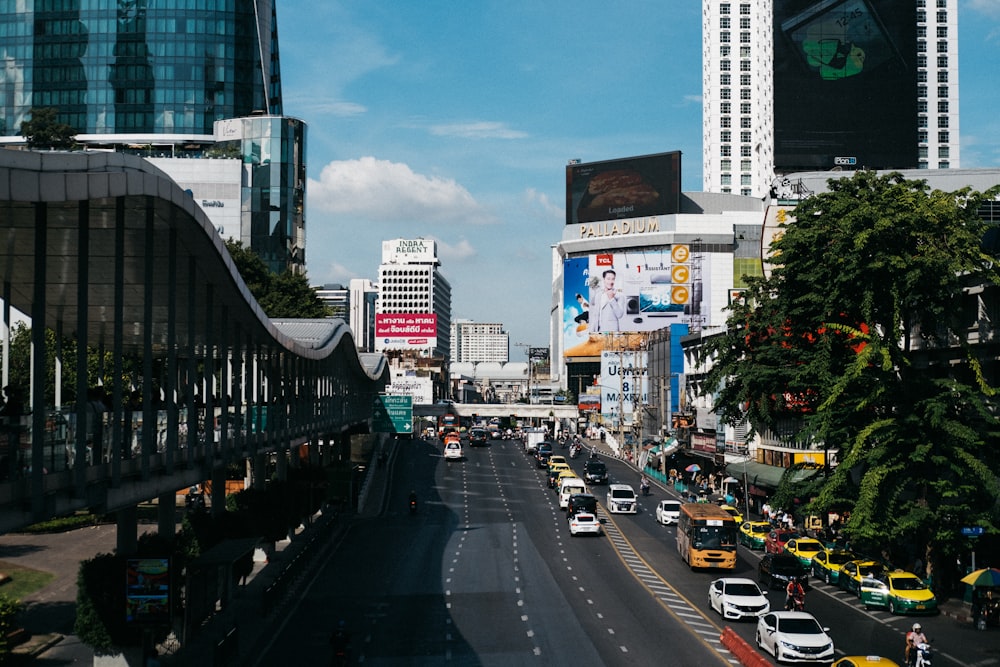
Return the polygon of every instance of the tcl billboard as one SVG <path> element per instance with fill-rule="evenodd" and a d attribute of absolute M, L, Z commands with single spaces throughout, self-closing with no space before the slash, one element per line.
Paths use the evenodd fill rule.
<path fill-rule="evenodd" d="M 399 314 L 375 314 L 375 350 L 379 352 L 389 350 L 432 349 L 437 345 L 436 335 L 437 323 L 435 314 L 424 314 L 403 313 Z"/>

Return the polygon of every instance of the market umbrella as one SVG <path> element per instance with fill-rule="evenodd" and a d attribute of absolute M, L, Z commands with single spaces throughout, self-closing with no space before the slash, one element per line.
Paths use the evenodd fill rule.
<path fill-rule="evenodd" d="M 731 477 L 727 477 L 723 480 L 723 484 L 727 484 L 739 483 L 739 480 L 734 477 L 729 476 Z"/>
<path fill-rule="evenodd" d="M 1000 587 L 1000 569 L 991 567 L 977 570 L 972 572 L 961 579 L 960 581 L 977 587 Z"/>
<path fill-rule="evenodd" d="M 697 472 L 701 470 L 700 466 L 696 464 L 691 464 L 691 465 L 686 466 L 685 471 L 690 472 Z"/>

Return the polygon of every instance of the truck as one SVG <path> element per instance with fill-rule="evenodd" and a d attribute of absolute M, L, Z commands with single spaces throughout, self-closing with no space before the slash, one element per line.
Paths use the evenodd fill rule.
<path fill-rule="evenodd" d="M 537 449 L 537 445 L 544 440 L 547 432 L 545 428 L 539 427 L 530 427 L 524 429 L 524 448 L 526 453 L 534 453 Z"/>

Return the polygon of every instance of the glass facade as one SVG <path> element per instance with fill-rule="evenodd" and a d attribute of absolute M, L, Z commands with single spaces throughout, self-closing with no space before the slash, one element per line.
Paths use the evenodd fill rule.
<path fill-rule="evenodd" d="M 249 115 L 256 111 L 279 116 L 282 112 L 274 0 L 0 0 L 0 136 L 17 136 L 32 107 L 56 108 L 60 119 L 83 135 L 213 135 L 213 121 Z"/>
<path fill-rule="evenodd" d="M 281 273 L 286 267 L 300 272 L 304 265 L 305 234 L 303 209 L 306 178 L 304 153 L 306 125 L 299 120 L 285 117 L 260 117 L 242 119 L 245 133 L 240 146 L 245 174 L 242 201 L 243 230 L 250 229 L 250 246 L 274 272 Z"/>

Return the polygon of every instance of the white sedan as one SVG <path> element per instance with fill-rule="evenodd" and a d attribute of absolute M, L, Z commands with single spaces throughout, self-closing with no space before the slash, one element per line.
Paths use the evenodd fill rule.
<path fill-rule="evenodd" d="M 572 516 L 569 522 L 569 527 L 571 536 L 575 536 L 583 534 L 597 535 L 601 535 L 601 525 L 597 517 L 593 513 L 578 512 Z"/>
<path fill-rule="evenodd" d="M 447 460 L 463 460 L 463 451 L 460 443 L 452 441 L 446 444 L 444 448 L 444 458 Z"/>
<path fill-rule="evenodd" d="M 726 619 L 741 619 L 751 617 L 755 618 L 769 612 L 770 608 L 769 602 L 764 593 L 753 580 L 745 578 L 720 578 L 711 582 L 709 590 L 709 601 L 710 607 Z"/>
<path fill-rule="evenodd" d="M 762 649 L 772 654 L 777 662 L 815 662 L 830 663 L 834 657 L 834 644 L 828 633 L 828 628 L 822 627 L 812 615 L 805 612 L 780 611 L 768 613 L 760 617 L 756 632 L 756 644 Z"/>

